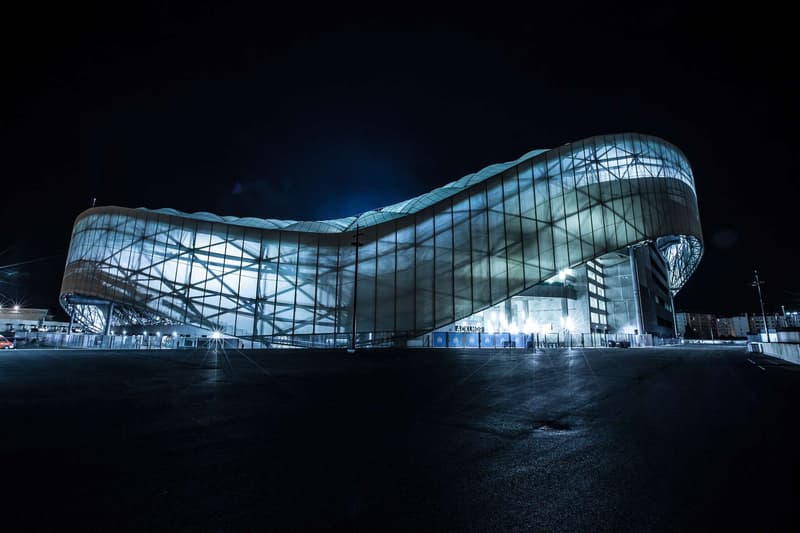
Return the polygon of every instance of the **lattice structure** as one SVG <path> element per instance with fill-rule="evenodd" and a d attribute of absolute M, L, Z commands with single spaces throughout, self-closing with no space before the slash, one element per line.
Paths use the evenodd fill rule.
<path fill-rule="evenodd" d="M 653 240 L 669 266 L 670 290 L 677 292 L 696 268 L 704 249 L 691 168 L 680 150 L 660 139 L 635 133 L 594 137 L 551 150 L 530 152 L 515 161 L 491 166 L 421 196 L 354 217 L 326 221 L 306 222 L 221 217 L 208 213 L 185 214 L 171 209 L 153 210 L 103 206 L 85 211 L 76 219 L 62 286 L 62 304 L 74 319 L 93 331 L 103 331 L 107 314 L 102 306 L 77 303 L 86 298 L 115 303 L 111 324 L 181 323 L 242 337 L 298 345 L 339 345 L 351 334 L 354 314 L 359 344 L 377 344 L 417 336 L 485 309 L 552 277 L 562 269 L 577 266 L 609 252 Z M 359 244 L 357 269 L 355 243 Z"/>

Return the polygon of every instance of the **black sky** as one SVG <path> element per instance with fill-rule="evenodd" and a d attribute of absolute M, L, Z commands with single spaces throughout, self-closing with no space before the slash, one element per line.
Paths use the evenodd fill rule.
<path fill-rule="evenodd" d="M 14 278 L 0 277 L 1 296 L 55 310 L 72 221 L 96 196 L 98 205 L 161 207 L 268 218 L 316 219 L 346 216 L 425 192 L 490 164 L 511 160 L 533 148 L 549 148 L 596 134 L 637 131 L 662 137 L 681 148 L 693 165 L 707 250 L 699 269 L 675 301 L 679 309 L 726 313 L 757 309 L 758 301 L 749 283 L 756 267 L 766 281 L 767 306 L 800 308 L 800 289 L 793 261 L 798 214 L 797 173 L 798 66 L 790 14 L 751 5 L 747 12 L 674 3 L 634 6 L 569 3 L 566 7 L 528 3 L 522 8 L 484 2 L 474 11 L 459 3 L 446 10 L 411 5 L 321 8 L 302 3 L 292 10 L 265 3 L 255 7 L 216 3 L 138 2 L 127 7 L 112 3 L 80 7 L 20 6 L 5 13 L 3 36 L 5 89 L 2 123 L 3 244 L 0 265 L 37 258 Z"/>

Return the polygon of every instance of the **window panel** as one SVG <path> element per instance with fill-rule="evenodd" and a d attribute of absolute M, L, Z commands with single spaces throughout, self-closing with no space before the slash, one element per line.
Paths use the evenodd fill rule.
<path fill-rule="evenodd" d="M 453 314 L 453 250 L 452 245 L 453 239 L 451 212 L 449 208 L 437 211 L 435 218 L 435 237 L 434 241 L 435 251 L 435 282 L 434 286 L 435 292 L 435 310 L 436 325 L 448 324 L 454 321 Z"/>
<path fill-rule="evenodd" d="M 491 302 L 491 287 L 489 259 L 489 249 L 488 218 L 486 208 L 486 198 L 483 190 L 477 190 L 470 196 L 471 222 L 471 239 L 472 261 L 473 308 L 477 310 L 487 307 Z"/>
<path fill-rule="evenodd" d="M 396 266 L 395 255 L 395 231 L 384 231 L 378 239 L 377 287 L 376 300 L 378 305 L 375 320 L 375 331 L 393 331 L 395 324 L 394 318 L 395 306 L 395 270 Z"/>
<path fill-rule="evenodd" d="M 416 247 L 414 239 L 414 225 L 409 225 L 397 228 L 397 272 L 396 313 L 397 331 L 415 331 L 415 293 L 415 257 Z"/>
<path fill-rule="evenodd" d="M 433 216 L 428 212 L 418 214 L 416 229 L 416 279 L 415 283 L 416 289 L 415 299 L 416 329 L 421 330 L 432 329 L 434 322 L 434 308 L 433 304 L 434 294 L 434 261 Z"/>

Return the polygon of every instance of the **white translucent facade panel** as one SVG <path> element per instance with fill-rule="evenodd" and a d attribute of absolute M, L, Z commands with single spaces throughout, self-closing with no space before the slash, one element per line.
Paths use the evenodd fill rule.
<path fill-rule="evenodd" d="M 256 309 L 254 319 L 255 323 L 254 336 L 269 336 L 276 332 L 273 325 L 277 304 L 276 296 L 279 284 L 278 271 L 281 233 L 264 232 L 263 236 L 260 263 L 260 271 L 258 280 Z"/>
<path fill-rule="evenodd" d="M 414 298 L 415 296 L 414 311 L 415 322 L 414 331 L 424 331 L 433 328 L 434 316 L 434 219 L 432 210 L 428 209 L 426 211 L 418 215 L 415 227 L 415 239 L 412 249 L 415 259 Z"/>
<path fill-rule="evenodd" d="M 314 334 L 330 334 L 336 332 L 340 311 L 337 298 L 338 289 L 340 281 L 339 256 L 339 245 L 338 238 L 321 237 L 319 246 L 316 291 L 315 303 L 316 301 L 314 328 Z"/>
<path fill-rule="evenodd" d="M 397 247 L 396 260 L 396 283 L 394 307 L 396 327 L 396 331 L 414 331 L 416 327 L 416 247 L 415 242 L 416 228 L 415 224 L 402 227 L 397 227 L 396 232 Z"/>
<path fill-rule="evenodd" d="M 242 240 L 239 244 L 241 248 L 241 270 L 238 279 L 238 287 L 237 291 L 238 299 L 236 318 L 234 329 L 234 335 L 245 337 L 253 335 L 255 325 L 256 303 L 258 295 L 259 268 L 261 253 L 261 233 L 247 228 L 243 235 Z"/>
<path fill-rule="evenodd" d="M 295 289 L 294 293 L 292 323 L 289 327 L 289 331 L 295 334 L 311 334 L 314 330 L 315 302 L 316 295 L 318 240 L 316 234 L 299 234 L 299 246 L 297 254 L 297 264 L 294 282 Z"/>
<path fill-rule="evenodd" d="M 434 242 L 434 325 L 448 324 L 454 322 L 453 249 L 452 212 L 448 201 L 444 204 L 439 206 L 434 217 L 434 225 L 435 229 Z"/>
<path fill-rule="evenodd" d="M 375 226 L 361 230 L 358 240 L 358 254 L 359 258 L 358 269 L 357 303 L 356 307 L 357 315 L 357 331 L 375 331 L 376 307 L 377 303 L 376 299 L 377 263 L 377 236 Z"/>
<path fill-rule="evenodd" d="M 396 331 L 396 321 L 395 291 L 396 283 L 396 232 L 393 224 L 378 235 L 376 243 L 377 274 L 375 278 L 375 305 L 382 305 L 381 313 L 374 312 L 375 331 Z"/>
<path fill-rule="evenodd" d="M 340 273 L 337 291 L 337 301 L 339 305 L 337 316 L 337 332 L 348 332 L 352 331 L 353 312 L 354 307 L 355 249 L 356 238 L 355 233 L 350 233 L 342 237 L 339 242 Z"/>
<path fill-rule="evenodd" d="M 298 280 L 300 255 L 299 234 L 288 233 L 282 236 L 277 266 L 277 277 L 275 291 L 273 295 L 274 303 L 274 316 L 273 320 L 274 334 L 281 335 L 291 335 L 296 317 L 296 301 L 298 286 Z M 300 312 L 300 319 L 305 321 L 307 309 L 303 308 Z"/>
<path fill-rule="evenodd" d="M 536 230 L 538 258 L 540 269 L 540 279 L 547 279 L 551 277 L 557 272 L 555 266 L 553 232 L 551 223 L 553 216 L 551 209 L 551 186 L 547 171 L 547 162 L 545 158 L 533 162 L 534 204 L 533 212 L 537 224 Z"/>
<path fill-rule="evenodd" d="M 383 217 L 378 209 L 370 217 L 308 223 L 238 219 L 207 214 L 186 215 L 170 210 L 153 211 L 110 207 L 94 208 L 82 214 L 75 223 L 62 288 L 63 302 L 68 311 L 81 314 L 69 299 L 93 298 L 114 303 L 136 319 L 190 324 L 243 337 L 295 337 L 351 333 L 354 314 L 357 333 L 409 337 L 443 326 L 487 308 L 556 275 L 561 269 L 578 266 L 596 257 L 642 241 L 654 241 L 668 265 L 670 289 L 677 292 L 695 268 L 702 254 L 701 231 L 691 172 L 681 152 L 661 140 L 639 135 L 598 136 L 492 168 L 496 170 L 439 190 L 419 211 Z M 349 224 L 360 221 L 371 223 L 355 228 Z"/>
<path fill-rule="evenodd" d="M 452 282 L 453 308 L 454 316 L 464 316 L 472 313 L 473 303 L 473 271 L 471 243 L 471 223 L 469 195 L 461 194 L 452 199 L 451 209 L 452 223 Z"/>
<path fill-rule="evenodd" d="M 488 243 L 491 299 L 493 302 L 504 300 L 508 297 L 508 285 L 507 270 L 508 264 L 506 248 L 505 220 L 502 187 L 501 180 L 493 179 L 486 183 Z"/>
<path fill-rule="evenodd" d="M 480 309 L 487 307 L 491 304 L 491 284 L 489 242 L 488 217 L 485 188 L 481 186 L 472 192 L 469 199 L 471 212 L 470 217 L 471 243 L 472 269 L 472 289 L 473 308 Z"/>
<path fill-rule="evenodd" d="M 525 282 L 523 244 L 520 210 L 518 170 L 515 166 L 503 174 L 502 184 L 503 210 L 505 218 L 503 227 L 505 236 L 507 263 L 506 273 L 508 290 L 509 294 L 516 294 L 525 288 Z"/>
<path fill-rule="evenodd" d="M 239 290 L 243 267 L 242 252 L 243 229 L 229 226 L 226 237 L 224 253 L 222 260 L 222 271 L 219 277 L 219 309 L 217 319 L 217 329 L 233 334 L 237 328 L 237 315 L 240 308 Z"/>

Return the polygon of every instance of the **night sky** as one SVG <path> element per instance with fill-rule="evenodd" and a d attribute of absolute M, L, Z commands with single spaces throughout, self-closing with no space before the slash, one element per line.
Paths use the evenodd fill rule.
<path fill-rule="evenodd" d="M 37 259 L 28 265 L 0 270 L 1 298 L 55 310 L 73 220 L 96 197 L 97 205 L 164 207 L 226 215 L 308 220 L 346 216 L 415 196 L 493 163 L 511 160 L 534 148 L 550 148 L 597 134 L 635 132 L 660 136 L 684 150 L 694 170 L 706 248 L 699 270 L 675 299 L 679 310 L 729 313 L 757 310 L 759 300 L 750 284 L 756 267 L 765 281 L 767 308 L 800 308 L 800 293 L 795 255 L 800 203 L 797 184 L 798 64 L 790 15 L 779 12 L 737 12 L 730 7 L 704 10 L 677 3 L 632 7 L 597 2 L 559 7 L 527 3 L 523 9 L 482 2 L 476 11 L 456 3 L 448 11 L 402 4 L 326 8 L 300 3 L 295 11 L 265 3 L 257 8 L 180 2 L 118 4 L 111 2 L 83 8 L 28 5 L 5 11 L 2 36 L 4 93 L 1 122 L 3 224 L 0 265 Z"/>

